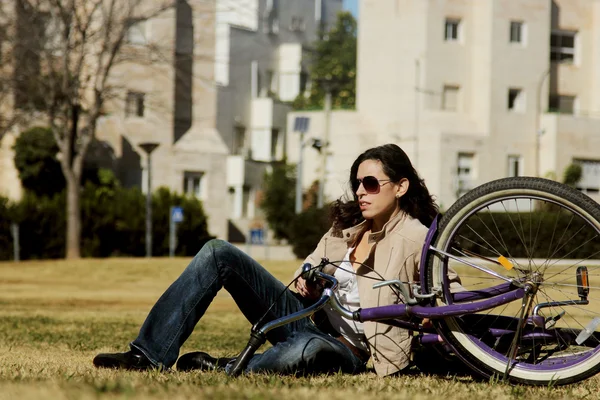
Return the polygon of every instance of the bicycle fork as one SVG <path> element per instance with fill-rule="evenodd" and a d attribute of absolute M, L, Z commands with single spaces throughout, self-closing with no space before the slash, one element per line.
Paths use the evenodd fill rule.
<path fill-rule="evenodd" d="M 532 285 L 526 285 L 525 290 L 525 296 L 523 297 L 518 325 L 513 340 L 509 349 L 507 365 L 503 376 L 503 380 L 507 380 L 510 369 L 517 355 L 518 347 L 519 349 L 518 343 L 520 339 L 521 332 L 527 323 L 528 317 L 530 315 L 537 289 Z"/>

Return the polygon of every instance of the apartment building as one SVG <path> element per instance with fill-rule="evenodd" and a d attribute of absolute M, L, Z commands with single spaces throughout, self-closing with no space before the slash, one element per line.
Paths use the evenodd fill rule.
<path fill-rule="evenodd" d="M 342 8 L 342 0 L 179 0 L 174 6 L 147 20 L 137 21 L 128 31 L 122 51 L 127 61 L 118 63 L 109 77 L 112 86 L 121 88 L 121 92 L 105 104 L 104 115 L 98 122 L 97 137 L 102 146 L 93 153 L 104 165 L 113 168 L 124 186 L 137 186 L 147 191 L 147 157 L 142 144 L 149 143 L 158 146 L 151 154 L 151 185 L 153 190 L 161 186 L 199 198 L 203 203 L 211 233 L 221 238 L 231 238 L 227 222 L 233 230 L 246 236 L 250 222 L 258 216 L 257 203 L 264 173 L 272 163 L 283 160 L 286 134 L 286 115 L 290 108 L 289 103 L 305 89 L 311 44 L 317 39 L 319 30 L 328 28 Z M 20 196 L 18 176 L 13 164 L 11 147 L 22 126 L 2 138 L 0 154 L 1 175 L 0 190 L 14 199 Z M 154 6 L 153 0 L 146 0 L 145 6 Z"/>
<path fill-rule="evenodd" d="M 283 160 L 285 149 L 287 112 L 291 111 L 290 102 L 306 89 L 311 48 L 312 44 L 319 38 L 319 31 L 329 29 L 335 22 L 338 12 L 342 10 L 342 0 L 223 0 L 218 2 L 215 75 L 218 99 L 217 112 L 217 128 L 229 150 L 227 170 L 228 206 L 232 230 L 230 240 L 241 240 L 234 235 L 235 231 L 248 232 L 249 224 L 262 219 L 261 212 L 258 207 L 264 174 L 273 164 Z"/>
<path fill-rule="evenodd" d="M 308 138 L 329 138 L 325 192 L 328 199 L 335 199 L 347 190 L 349 162 L 367 147 L 390 142 L 397 143 L 406 151 L 442 207 L 447 208 L 466 191 L 487 181 L 503 177 L 524 175 L 548 177 L 560 180 L 566 167 L 573 162 L 583 165 L 583 177 L 578 187 L 596 200 L 600 200 L 600 16 L 600 2 L 595 0 L 361 0 L 360 5 L 357 71 L 357 106 L 355 111 L 334 111 L 330 113 L 329 132 L 325 132 L 325 112 L 296 112 L 288 116 L 288 155 L 291 162 L 298 161 L 299 137 L 293 130 L 294 117 L 307 115 L 310 119 Z M 319 154 L 307 147 L 304 151 L 303 182 L 305 187 L 321 176 Z"/>

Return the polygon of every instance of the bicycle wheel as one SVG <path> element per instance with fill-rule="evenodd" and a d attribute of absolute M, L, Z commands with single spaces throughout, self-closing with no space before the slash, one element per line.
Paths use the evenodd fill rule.
<path fill-rule="evenodd" d="M 485 184 L 469 192 L 455 203 L 442 218 L 433 247 L 447 253 L 446 255 L 430 250 L 427 264 L 427 293 L 437 292 L 436 305 L 464 304 L 482 301 L 507 287 L 509 281 L 518 287 L 528 283 L 534 290 L 523 298 L 479 313 L 435 320 L 436 327 L 444 339 L 453 347 L 460 358 L 477 372 L 486 377 L 507 377 L 511 382 L 538 385 L 572 383 L 596 374 L 600 369 L 600 296 L 596 297 L 600 285 L 600 206 L 588 197 L 568 186 L 544 179 L 521 177 L 502 179 Z M 461 287 L 449 290 L 448 267 L 454 268 L 461 280 Z M 464 261 L 486 268 L 482 271 L 468 265 Z"/>

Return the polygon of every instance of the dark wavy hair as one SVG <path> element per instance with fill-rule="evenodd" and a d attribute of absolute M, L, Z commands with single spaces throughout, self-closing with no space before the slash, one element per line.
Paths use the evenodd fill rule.
<path fill-rule="evenodd" d="M 418 220 L 428 228 L 438 212 L 438 208 L 423 181 L 414 168 L 405 152 L 398 146 L 394 144 L 387 144 L 366 150 L 354 162 L 351 168 L 349 185 L 352 195 L 351 199 L 339 199 L 332 204 L 331 214 L 334 230 L 340 231 L 364 221 L 358 202 L 358 198 L 353 188 L 358 187 L 357 172 L 360 164 L 367 160 L 376 160 L 381 162 L 385 174 L 389 177 L 391 181 L 397 183 L 403 178 L 409 179 L 409 187 L 407 193 L 399 199 L 401 209 L 414 218 Z"/>

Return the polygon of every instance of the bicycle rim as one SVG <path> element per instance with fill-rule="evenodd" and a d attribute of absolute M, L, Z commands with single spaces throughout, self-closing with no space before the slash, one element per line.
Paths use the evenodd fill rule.
<path fill-rule="evenodd" d="M 476 314 L 437 320 L 436 324 L 443 336 L 455 349 L 459 357 L 483 376 L 505 376 L 514 382 L 540 385 L 573 383 L 597 373 L 600 368 L 600 225 L 600 209 L 595 202 L 575 190 L 555 182 L 537 178 L 509 178 L 488 183 L 466 194 L 442 218 L 434 247 L 484 267 L 498 275 L 524 282 L 533 282 L 536 290 L 527 304 L 519 300 Z M 427 268 L 429 289 L 446 287 L 437 301 L 439 305 L 482 301 L 459 295 L 458 291 L 483 292 L 506 282 L 497 277 L 438 255 L 430 255 Z M 448 266 L 457 270 L 462 282 L 461 288 L 449 291 L 445 279 Z M 578 267 L 587 267 L 585 278 L 577 278 Z M 580 281 L 586 278 L 589 293 L 585 293 L 586 283 Z M 580 277 L 585 270 L 579 269 Z"/>

